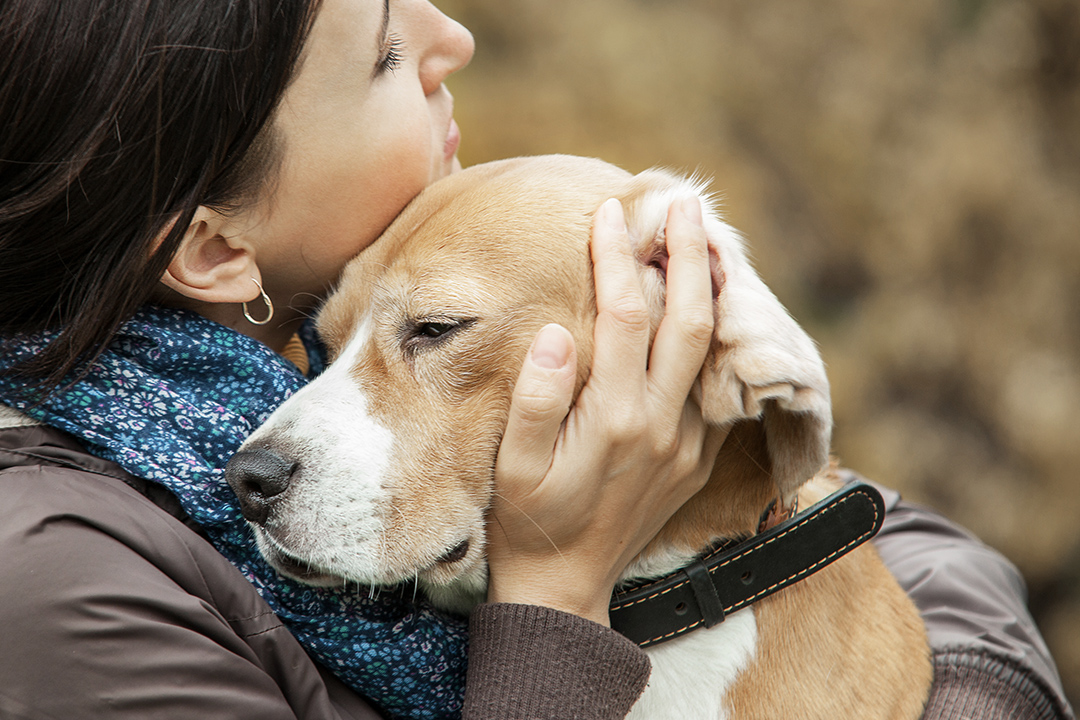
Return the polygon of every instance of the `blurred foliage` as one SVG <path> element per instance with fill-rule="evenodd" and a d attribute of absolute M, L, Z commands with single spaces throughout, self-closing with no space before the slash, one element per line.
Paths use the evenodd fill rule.
<path fill-rule="evenodd" d="M 757 266 L 773 290 L 818 340 L 829 366 L 835 406 L 835 451 L 843 463 L 959 520 L 1018 564 L 1029 582 L 1032 607 L 1057 660 L 1075 706 L 1080 698 L 1080 241 L 1080 4 L 1075 0 L 537 0 L 436 0 L 440 7 L 475 32 L 478 49 L 472 66 L 450 80 L 464 137 L 461 156 L 466 165 L 507 156 L 560 152 L 601 157 L 635 172 L 658 164 L 712 177 L 729 221 L 746 234 Z"/>

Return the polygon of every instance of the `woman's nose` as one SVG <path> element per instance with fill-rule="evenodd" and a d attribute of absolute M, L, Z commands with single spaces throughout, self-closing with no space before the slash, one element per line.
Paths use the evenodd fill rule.
<path fill-rule="evenodd" d="M 239 500 L 242 514 L 249 521 L 256 524 L 264 524 L 269 517 L 274 502 L 287 490 L 296 465 L 284 459 L 272 451 L 263 448 L 239 452 L 228 461 L 224 476 Z"/>
<path fill-rule="evenodd" d="M 429 11 L 435 14 L 430 25 L 431 42 L 422 59 L 420 66 L 420 78 L 426 95 L 437 91 L 447 77 L 466 66 L 474 55 L 475 45 L 472 34 L 463 26 L 431 6 Z"/>

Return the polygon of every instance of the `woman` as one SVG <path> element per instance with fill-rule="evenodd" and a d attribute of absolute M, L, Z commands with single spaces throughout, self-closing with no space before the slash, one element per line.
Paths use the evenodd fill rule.
<path fill-rule="evenodd" d="M 470 35 L 423 0 L 245 1 L 7 0 L 0 15 L 0 297 L 4 338 L 0 399 L 0 468 L 5 500 L 0 509 L 0 614 L 0 717 L 375 717 L 370 700 L 388 717 L 622 717 L 645 684 L 649 665 L 641 653 L 603 626 L 614 576 L 666 519 L 704 481 L 718 448 L 704 445 L 701 420 L 687 396 L 711 332 L 708 271 L 698 207 L 676 203 L 669 218 L 673 296 L 651 357 L 616 202 L 598 212 L 593 241 L 600 309 L 593 374 L 571 412 L 578 434 L 560 436 L 574 370 L 572 342 L 557 326 L 540 333 L 522 370 L 496 470 L 507 506 L 495 510 L 504 533 L 492 533 L 490 599 L 470 617 L 470 675 L 461 699 L 463 627 L 391 592 L 372 597 L 304 589 L 271 574 L 254 554 L 220 470 L 245 435 L 304 380 L 278 353 L 302 366 L 319 359 L 314 341 L 296 353 L 297 334 L 350 257 L 368 245 L 422 187 L 454 170 L 458 136 L 443 79 L 469 61 Z"/>
<path fill-rule="evenodd" d="M 444 717 L 461 711 L 464 627 L 394 594 L 324 593 L 276 578 L 254 554 L 220 471 L 244 436 L 303 381 L 274 351 L 284 351 L 349 259 L 374 239 L 421 188 L 456 169 L 457 131 L 444 78 L 467 63 L 474 49 L 469 33 L 422 0 L 218 1 L 15 0 L 3 9 L 0 165 L 0 294 L 5 302 L 2 402 L 21 411 L 6 410 L 3 544 L 16 560 L 3 564 L 4 611 L 17 632 L 4 634 L 0 676 L 0 715 L 35 717 L 335 717 L 365 716 L 364 701 L 307 658 L 306 651 L 356 686 L 389 716 Z M 582 433 L 556 441 L 574 379 L 572 341 L 559 327 L 541 333 L 523 370 L 498 467 L 505 498 L 530 519 L 506 511 L 492 548 L 492 603 L 473 615 L 472 656 L 490 670 L 469 680 L 466 716 L 532 715 L 529 702 L 556 702 L 559 714 L 623 715 L 647 678 L 647 660 L 604 626 L 614 576 L 676 507 L 703 483 L 718 447 L 703 447 L 703 423 L 687 396 L 712 330 L 708 270 L 697 205 L 672 210 L 673 275 L 682 282 L 651 358 L 617 202 L 598 217 L 595 250 L 602 315 L 594 377 L 573 411 Z M 591 684 L 607 688 L 607 698 L 572 696 Z M 532 684 L 545 691 L 530 699 L 506 690 Z M 282 626 L 279 615 L 302 640 L 302 649 Z M 565 678 L 545 684 L 545 671 Z"/>

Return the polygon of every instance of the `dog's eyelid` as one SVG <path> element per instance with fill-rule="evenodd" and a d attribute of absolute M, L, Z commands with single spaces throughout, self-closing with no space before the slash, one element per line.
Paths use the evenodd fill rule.
<path fill-rule="evenodd" d="M 430 337 L 438 337 L 452 330 L 456 325 L 450 322 L 442 322 L 436 321 L 434 322 L 425 322 L 420 324 L 417 329 L 417 333 Z"/>
<path fill-rule="evenodd" d="M 417 352 L 435 347 L 443 343 L 475 323 L 478 318 L 463 318 L 443 316 L 420 318 L 408 321 L 403 329 L 402 342 L 406 352 Z"/>

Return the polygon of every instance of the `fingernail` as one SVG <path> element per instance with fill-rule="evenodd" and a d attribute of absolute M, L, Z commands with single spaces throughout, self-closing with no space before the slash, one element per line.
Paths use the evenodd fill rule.
<path fill-rule="evenodd" d="M 603 218 L 607 225 L 612 229 L 621 232 L 626 232 L 626 226 L 624 212 L 621 203 L 615 198 L 611 198 L 602 205 L 600 210 Z"/>
<path fill-rule="evenodd" d="M 683 199 L 681 205 L 681 210 L 686 218 L 699 227 L 703 225 L 702 212 L 701 204 L 699 198 L 695 196 L 690 196 Z"/>
<path fill-rule="evenodd" d="M 571 350 L 568 335 L 559 325 L 551 324 L 541 329 L 534 341 L 531 353 L 532 362 L 539 367 L 547 369 L 559 369 L 567 364 Z"/>

